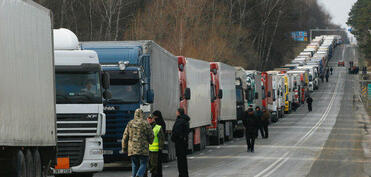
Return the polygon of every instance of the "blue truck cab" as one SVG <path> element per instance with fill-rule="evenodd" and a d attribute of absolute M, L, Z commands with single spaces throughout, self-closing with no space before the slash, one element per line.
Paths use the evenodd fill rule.
<path fill-rule="evenodd" d="M 103 141 L 104 161 L 109 163 L 117 161 L 128 160 L 128 156 L 122 152 L 121 143 L 123 133 L 129 121 L 133 119 L 135 110 L 143 106 L 153 102 L 153 94 L 150 89 L 149 80 L 150 76 L 149 69 L 149 56 L 143 54 L 143 47 L 140 43 L 130 42 L 83 42 L 80 47 L 84 50 L 94 50 L 98 55 L 101 66 L 104 71 L 109 73 L 110 77 L 110 91 L 113 96 L 109 99 L 104 100 L 104 111 L 106 115 L 106 133 L 103 137 Z"/>

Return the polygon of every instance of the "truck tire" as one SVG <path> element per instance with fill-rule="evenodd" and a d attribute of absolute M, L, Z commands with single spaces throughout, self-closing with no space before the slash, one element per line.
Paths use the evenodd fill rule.
<path fill-rule="evenodd" d="M 27 175 L 25 176 L 30 177 L 34 177 L 34 171 L 35 169 L 33 156 L 30 150 L 26 150 L 25 157 L 27 173 Z"/>
<path fill-rule="evenodd" d="M 34 177 L 42 177 L 43 173 L 42 172 L 42 164 L 40 154 L 38 150 L 35 150 L 33 154 L 34 166 L 35 167 L 34 172 Z"/>
<path fill-rule="evenodd" d="M 22 151 L 20 150 L 16 153 L 15 162 L 15 176 L 18 177 L 28 177 L 26 176 L 27 174 L 26 163 L 24 155 Z"/>

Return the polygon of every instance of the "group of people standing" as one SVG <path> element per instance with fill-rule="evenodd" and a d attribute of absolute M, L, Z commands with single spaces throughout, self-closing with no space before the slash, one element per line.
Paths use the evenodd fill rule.
<path fill-rule="evenodd" d="M 143 112 L 141 109 L 137 109 L 134 115 L 134 119 L 129 122 L 124 132 L 122 140 L 122 150 L 131 158 L 132 166 L 132 177 L 142 177 L 147 176 L 147 171 L 149 170 L 152 177 L 162 177 L 162 149 L 164 148 L 165 140 L 166 125 L 164 120 L 160 111 L 154 111 L 145 121 Z M 187 153 L 187 149 L 188 135 L 190 130 L 189 125 L 190 118 L 185 114 L 184 109 L 180 108 L 176 113 L 177 118 L 172 130 L 171 140 L 175 143 L 178 169 L 179 173 L 179 177 L 188 177 L 188 168 L 186 155 Z"/>
<path fill-rule="evenodd" d="M 333 70 L 332 66 L 331 68 L 327 68 L 326 72 L 323 74 L 322 73 L 320 77 L 322 82 L 324 82 L 324 76 L 326 78 L 326 82 L 328 82 L 330 74 L 332 75 L 333 71 Z"/>
<path fill-rule="evenodd" d="M 243 122 L 245 129 L 245 135 L 247 146 L 247 152 L 254 152 L 254 148 L 255 140 L 258 137 L 259 131 L 263 139 L 269 138 L 268 137 L 268 128 L 270 117 L 270 113 L 264 106 L 262 111 L 261 111 L 259 106 L 258 105 L 255 109 L 255 111 L 251 105 L 246 112 L 245 115 Z"/>

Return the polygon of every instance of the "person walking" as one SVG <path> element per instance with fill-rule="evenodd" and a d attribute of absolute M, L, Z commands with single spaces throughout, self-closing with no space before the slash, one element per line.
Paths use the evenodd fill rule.
<path fill-rule="evenodd" d="M 270 117 L 271 116 L 269 111 L 268 111 L 264 106 L 262 110 L 263 110 L 262 120 L 264 133 L 264 138 L 267 139 L 268 137 L 268 129 Z"/>
<path fill-rule="evenodd" d="M 306 101 L 308 105 L 308 111 L 311 112 L 312 112 L 312 104 L 313 100 L 309 95 L 306 100 Z"/>
<path fill-rule="evenodd" d="M 177 168 L 178 166 L 179 177 L 189 177 L 188 173 L 187 154 L 188 137 L 189 131 L 189 124 L 190 118 L 184 113 L 184 109 L 183 108 L 179 108 L 176 113 L 177 117 L 174 125 L 172 131 L 171 140 L 175 143 L 175 147 L 177 159 Z"/>
<path fill-rule="evenodd" d="M 330 70 L 331 76 L 333 72 L 333 68 L 331 66 Z"/>
<path fill-rule="evenodd" d="M 156 124 L 156 122 L 154 116 L 151 116 L 147 118 L 148 123 L 151 125 L 154 135 L 154 139 L 152 144 L 149 145 L 149 168 L 151 175 L 151 177 L 159 177 L 159 176 L 158 172 L 161 171 L 157 168 L 160 168 L 159 163 L 159 152 L 162 148 L 163 149 L 165 138 L 163 131 L 161 126 Z"/>
<path fill-rule="evenodd" d="M 256 119 L 257 117 L 258 123 L 258 130 L 259 130 L 262 137 L 263 139 L 265 136 L 263 128 L 263 119 L 262 121 L 263 112 L 261 111 L 259 106 L 258 105 L 255 109 L 255 114 L 254 112 Z"/>
<path fill-rule="evenodd" d="M 256 117 L 252 108 L 249 108 L 245 114 L 245 116 L 243 122 L 245 129 L 245 135 L 247 147 L 247 152 L 254 152 L 254 147 L 256 136 L 257 138 L 258 131 L 257 126 L 258 128 L 258 121 Z"/>
<path fill-rule="evenodd" d="M 162 116 L 162 113 L 158 110 L 157 110 L 152 113 L 152 114 L 154 118 L 157 125 L 160 125 L 163 132 L 165 134 L 167 129 L 166 128 L 166 124 Z M 158 177 L 162 177 L 163 176 L 162 173 L 162 149 L 159 149 L 158 154 L 158 166 L 157 170 L 158 168 L 157 175 Z"/>
<path fill-rule="evenodd" d="M 328 82 L 329 76 L 329 72 L 326 72 L 326 77 L 325 75 L 326 79 L 326 82 Z"/>
<path fill-rule="evenodd" d="M 149 152 L 149 145 L 153 143 L 154 137 L 153 131 L 151 126 L 148 122 L 143 119 L 144 114 L 141 109 L 137 109 L 134 115 L 134 119 L 129 122 L 124 132 L 122 140 L 122 151 L 127 154 L 131 158 L 132 166 L 132 177 L 143 177 L 146 171 L 147 167 Z"/>

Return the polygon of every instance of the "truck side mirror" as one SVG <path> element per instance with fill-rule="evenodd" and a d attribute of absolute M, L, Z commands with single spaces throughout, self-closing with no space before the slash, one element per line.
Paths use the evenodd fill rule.
<path fill-rule="evenodd" d="M 103 97 L 105 100 L 113 98 L 112 97 L 111 91 L 110 93 L 108 90 L 107 91 L 106 89 L 103 93 Z"/>
<path fill-rule="evenodd" d="M 102 75 L 102 85 L 104 89 L 109 89 L 110 83 L 110 76 L 108 72 L 103 72 Z"/>
<path fill-rule="evenodd" d="M 218 93 L 218 98 L 221 99 L 223 98 L 223 92 L 221 88 Z"/>
<path fill-rule="evenodd" d="M 271 97 L 271 92 L 269 90 L 268 95 L 268 97 Z"/>
<path fill-rule="evenodd" d="M 148 89 L 150 90 L 147 90 L 147 96 L 146 94 L 147 98 L 147 103 L 148 103 L 152 104 L 154 100 L 154 91 L 152 89 Z"/>
<path fill-rule="evenodd" d="M 190 100 L 191 98 L 191 92 L 190 88 L 186 88 L 185 91 L 185 98 L 186 100 Z"/>
<path fill-rule="evenodd" d="M 259 98 L 259 94 L 257 93 L 255 93 L 255 99 L 258 99 Z"/>

